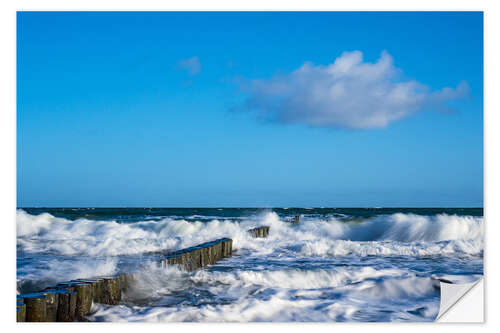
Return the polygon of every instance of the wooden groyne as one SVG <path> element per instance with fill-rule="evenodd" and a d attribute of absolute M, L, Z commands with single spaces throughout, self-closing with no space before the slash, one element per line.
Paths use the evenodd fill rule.
<path fill-rule="evenodd" d="M 54 286 L 46 288 L 41 292 L 17 295 L 16 306 L 16 322 L 63 322 L 86 321 L 85 316 L 89 314 L 93 303 L 98 303 L 110 305 L 118 305 L 122 297 L 122 292 L 126 291 L 138 275 L 131 273 L 118 275 L 74 280 L 58 283 Z M 169 253 L 164 256 L 158 264 L 162 267 L 176 265 L 182 270 L 190 272 L 213 264 L 233 254 L 233 240 L 229 238 L 222 238 Z M 247 230 L 254 237 L 267 237 L 269 230 L 268 225 Z"/>
<path fill-rule="evenodd" d="M 59 283 L 54 286 L 46 288 L 41 292 L 17 295 L 17 304 L 16 309 L 18 322 L 62 322 L 85 321 L 84 316 L 90 313 L 92 303 L 99 303 L 113 305 L 118 304 L 121 299 L 122 294 L 135 278 L 135 274 L 121 274 L 115 276 L 73 280 Z"/>
<path fill-rule="evenodd" d="M 232 239 L 228 238 L 222 238 L 213 241 L 204 243 L 188 248 L 176 251 L 169 254 L 161 261 L 160 266 L 165 267 L 171 265 L 178 265 L 181 270 L 190 271 L 205 267 L 205 266 L 214 264 L 218 261 L 232 255 Z"/>
<path fill-rule="evenodd" d="M 268 226 L 263 226 L 255 228 L 248 230 L 248 231 L 253 237 L 258 238 L 264 238 L 268 236 L 270 227 Z"/>
<path fill-rule="evenodd" d="M 79 279 L 58 283 L 54 287 L 49 287 L 37 293 L 22 294 L 17 296 L 16 317 L 18 322 L 62 322 L 85 321 L 85 316 L 89 314 L 93 303 L 98 303 L 110 305 L 118 305 L 122 297 L 122 292 L 126 290 L 136 278 L 136 274 L 121 274 L 116 276 L 89 278 L 91 279 Z M 232 255 L 232 238 L 222 238 L 170 253 L 161 260 L 160 265 L 164 267 L 168 265 L 176 265 L 183 271 L 192 271 L 213 264 L 222 259 Z"/>

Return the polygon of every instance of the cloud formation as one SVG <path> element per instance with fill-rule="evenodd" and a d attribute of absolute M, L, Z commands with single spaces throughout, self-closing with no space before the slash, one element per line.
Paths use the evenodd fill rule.
<path fill-rule="evenodd" d="M 197 56 L 195 56 L 190 58 L 181 60 L 178 62 L 178 66 L 182 69 L 186 70 L 189 74 L 193 76 L 194 75 L 200 74 L 201 70 L 201 64 Z"/>
<path fill-rule="evenodd" d="M 446 87 L 437 91 L 431 91 L 428 86 L 413 80 L 405 81 L 400 79 L 402 71 L 394 66 L 392 57 L 385 50 L 375 63 L 363 62 L 363 55 L 361 51 L 345 52 L 331 64 L 324 66 L 307 62 L 291 73 L 266 79 L 258 79 L 240 83 L 240 89 L 249 95 L 241 108 L 256 112 L 260 118 L 281 123 L 297 123 L 312 126 L 357 129 L 385 128 L 390 123 L 413 114 L 430 106 L 444 111 L 448 110 L 445 102 L 468 96 L 468 85 L 464 81 L 455 88 Z"/>

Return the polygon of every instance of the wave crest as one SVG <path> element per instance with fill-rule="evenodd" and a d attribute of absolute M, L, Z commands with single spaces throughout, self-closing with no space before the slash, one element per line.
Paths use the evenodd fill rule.
<path fill-rule="evenodd" d="M 333 218 L 329 220 L 311 219 L 305 220 L 299 224 L 292 224 L 282 221 L 276 213 L 270 212 L 241 221 L 219 220 L 215 219 L 208 222 L 189 222 L 185 220 L 167 218 L 157 221 L 144 221 L 132 223 L 119 223 L 115 221 L 99 221 L 84 219 L 70 220 L 55 217 L 49 214 L 31 215 L 22 210 L 18 210 L 17 217 L 18 249 L 30 253 L 54 253 L 66 255 L 110 256 L 117 255 L 129 255 L 187 247 L 207 241 L 217 237 L 229 237 L 233 239 L 233 248 L 239 250 L 247 250 L 258 255 L 272 254 L 276 251 L 293 250 L 303 255 L 332 255 L 336 256 L 354 254 L 363 256 L 370 255 L 410 255 L 415 256 L 435 254 L 451 254 L 457 252 L 468 254 L 481 254 L 483 249 L 483 218 L 479 217 L 447 215 L 424 216 L 400 213 L 389 215 L 383 215 L 359 222 L 346 222 Z M 257 225 L 270 225 L 271 229 L 268 239 L 252 239 L 246 230 Z"/>

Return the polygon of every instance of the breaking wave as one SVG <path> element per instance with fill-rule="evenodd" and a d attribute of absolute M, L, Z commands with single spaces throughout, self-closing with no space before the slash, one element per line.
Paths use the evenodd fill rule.
<path fill-rule="evenodd" d="M 425 216 L 399 213 L 379 216 L 362 221 L 348 222 L 332 218 L 328 220 L 309 219 L 295 225 L 282 221 L 277 214 L 270 212 L 241 221 L 221 220 L 214 219 L 206 222 L 167 218 L 156 221 L 144 221 L 132 223 L 121 223 L 114 221 L 97 221 L 85 219 L 70 220 L 53 216 L 49 214 L 31 215 L 19 209 L 17 215 L 17 239 L 18 249 L 30 253 L 54 253 L 62 255 L 77 255 L 100 256 L 129 255 L 187 247 L 218 237 L 229 237 L 233 239 L 235 250 L 250 250 L 256 254 L 269 254 L 276 251 L 293 252 L 306 256 L 317 255 L 339 256 L 354 254 L 359 256 L 376 255 L 403 255 L 420 256 L 424 255 L 461 253 L 473 255 L 482 254 L 483 248 L 483 217 L 446 215 Z M 255 240 L 245 232 L 256 225 L 271 225 L 268 241 Z"/>

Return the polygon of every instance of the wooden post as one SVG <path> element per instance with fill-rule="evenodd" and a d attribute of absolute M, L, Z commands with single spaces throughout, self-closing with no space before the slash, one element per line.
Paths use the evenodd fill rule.
<path fill-rule="evenodd" d="M 56 322 L 57 320 L 58 295 L 57 290 L 53 289 L 46 289 L 39 293 L 41 293 L 46 296 L 46 321 L 49 322 Z"/>
<path fill-rule="evenodd" d="M 216 252 L 215 257 L 216 255 L 216 261 L 218 261 L 222 259 L 223 258 L 222 251 L 222 242 L 219 238 L 219 240 L 216 240 L 215 247 Z"/>
<path fill-rule="evenodd" d="M 91 279 L 78 279 L 75 281 L 82 283 L 87 283 L 91 285 L 92 287 L 92 301 L 95 303 L 102 303 L 102 296 L 104 285 L 104 280 L 102 279 L 97 278 L 93 278 Z"/>
<path fill-rule="evenodd" d="M 92 299 L 93 295 L 92 294 L 93 288 L 91 284 L 87 283 L 75 283 L 74 287 L 77 294 L 77 298 L 75 315 L 78 320 L 83 320 L 84 316 L 90 313 L 92 303 Z"/>
<path fill-rule="evenodd" d="M 209 242 L 207 245 L 207 247 L 209 255 L 209 263 L 210 265 L 215 264 L 216 260 L 216 253 L 215 246 L 214 242 Z"/>
<path fill-rule="evenodd" d="M 26 304 L 23 302 L 17 301 L 16 310 L 16 321 L 19 322 L 25 322 L 26 320 Z"/>
<path fill-rule="evenodd" d="M 205 266 L 209 265 L 209 253 L 208 246 L 205 244 L 203 244 L 201 248 L 201 258 L 202 266 L 205 267 Z"/>
<path fill-rule="evenodd" d="M 58 322 L 70 322 L 74 321 L 75 317 L 76 303 L 78 295 L 71 287 L 69 288 L 60 288 L 56 289 L 58 301 L 56 320 Z"/>
<path fill-rule="evenodd" d="M 229 249 L 228 252 L 230 257 L 232 254 L 232 247 L 233 241 L 232 239 L 228 239 L 228 248 Z"/>
<path fill-rule="evenodd" d="M 198 246 L 194 246 L 191 252 L 192 256 L 193 266 L 194 269 L 198 269 L 202 267 L 201 262 L 201 252 L 199 247 Z"/>
<path fill-rule="evenodd" d="M 28 294 L 23 296 L 26 307 L 26 322 L 46 322 L 46 304 L 45 295 L 38 293 Z"/>
<path fill-rule="evenodd" d="M 121 292 L 125 291 L 127 287 L 127 283 L 126 276 L 125 274 L 119 274 L 118 277 L 120 284 L 120 288 Z"/>
<path fill-rule="evenodd" d="M 196 260 L 195 259 L 194 252 L 192 248 L 189 248 L 185 250 L 184 254 L 185 262 L 184 266 L 186 271 L 190 272 L 195 270 L 196 269 L 195 264 Z"/>
<path fill-rule="evenodd" d="M 232 239 L 228 238 L 225 238 L 225 255 L 226 257 L 230 257 L 232 254 Z"/>
<path fill-rule="evenodd" d="M 57 284 L 55 288 L 61 290 L 59 296 L 58 319 L 60 314 L 62 319 L 57 321 L 66 321 L 64 322 L 73 321 L 76 319 L 75 312 L 76 314 L 76 306 L 78 297 L 78 293 L 75 291 L 74 282 L 66 282 Z M 63 306 L 60 310 L 61 304 L 63 302 Z"/>
<path fill-rule="evenodd" d="M 182 270 L 186 270 L 187 262 L 187 258 L 186 251 L 184 250 L 181 250 L 177 251 L 177 252 L 179 256 L 179 259 L 178 259 L 180 267 Z"/>
<path fill-rule="evenodd" d="M 104 277 L 104 282 L 103 295 L 103 300 L 102 300 L 104 304 L 114 305 L 118 304 L 121 298 L 121 292 L 119 286 L 119 282 L 117 278 L 113 277 Z"/>
<path fill-rule="evenodd" d="M 227 243 L 226 238 L 222 238 L 221 240 L 222 250 L 222 256 L 223 258 L 228 257 L 227 252 Z"/>

